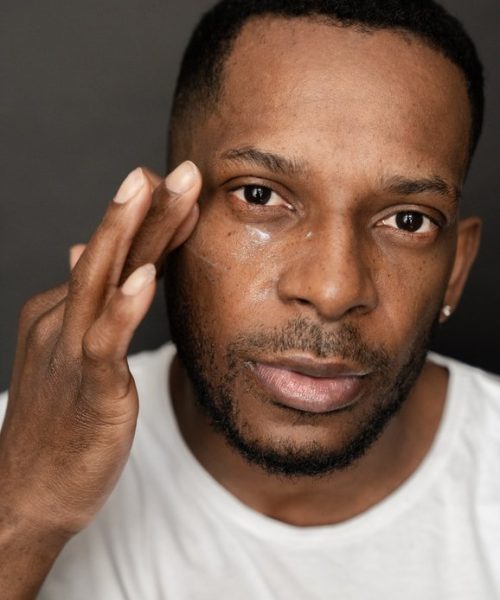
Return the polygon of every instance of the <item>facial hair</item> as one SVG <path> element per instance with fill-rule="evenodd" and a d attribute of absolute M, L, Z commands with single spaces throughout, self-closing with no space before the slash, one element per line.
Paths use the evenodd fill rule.
<path fill-rule="evenodd" d="M 239 333 L 227 345 L 222 362 L 224 366 L 222 370 L 218 367 L 216 345 L 207 317 L 201 314 L 182 282 L 182 277 L 175 258 L 171 258 L 167 269 L 166 286 L 167 306 L 172 339 L 177 347 L 177 353 L 193 387 L 195 399 L 211 426 L 250 463 L 260 467 L 269 474 L 287 477 L 322 477 L 339 470 L 344 470 L 361 458 L 380 436 L 391 419 L 402 407 L 423 368 L 430 343 L 438 324 L 438 314 L 430 325 L 422 331 L 407 354 L 408 358 L 398 370 L 394 372 L 394 361 L 383 346 L 371 347 L 364 342 L 358 329 L 351 323 L 341 323 L 333 329 L 304 317 L 291 320 L 278 328 Z M 249 377 L 244 356 L 279 356 L 294 351 L 304 352 L 319 358 L 332 358 L 353 361 L 363 369 L 377 374 L 378 400 L 356 425 L 356 431 L 341 447 L 330 449 L 313 440 L 299 445 L 292 440 L 258 439 L 252 432 L 252 424 L 241 420 L 235 385 L 239 381 L 239 389 L 263 401 L 273 401 L 255 388 Z M 296 422 L 317 417 L 294 410 Z"/>

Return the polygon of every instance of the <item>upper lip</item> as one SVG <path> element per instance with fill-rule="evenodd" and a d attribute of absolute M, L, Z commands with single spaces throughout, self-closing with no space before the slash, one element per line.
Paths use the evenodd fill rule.
<path fill-rule="evenodd" d="M 275 368 L 290 370 L 307 376 L 321 378 L 352 377 L 361 377 L 369 374 L 370 370 L 342 360 L 322 359 L 305 355 L 293 355 L 284 357 L 274 358 L 272 360 L 260 359 L 252 361 L 255 364 L 260 364 Z"/>

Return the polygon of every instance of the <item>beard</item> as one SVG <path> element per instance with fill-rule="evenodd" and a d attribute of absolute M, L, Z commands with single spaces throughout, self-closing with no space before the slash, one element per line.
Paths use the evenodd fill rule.
<path fill-rule="evenodd" d="M 175 253 L 169 257 L 165 280 L 165 288 L 171 335 L 177 349 L 178 356 L 191 382 L 197 404 L 214 430 L 223 436 L 227 443 L 236 450 L 251 464 L 258 466 L 269 474 L 288 478 L 303 477 L 321 477 L 349 467 L 362 457 L 381 435 L 391 419 L 402 407 L 423 368 L 430 343 L 438 326 L 439 312 L 432 323 L 423 329 L 406 354 L 407 360 L 397 368 L 394 360 L 383 346 L 370 346 L 364 342 L 358 329 L 351 323 L 336 323 L 335 329 L 302 317 L 291 320 L 278 327 L 237 334 L 226 346 L 225 351 L 218 352 L 215 333 L 217 325 L 204 315 L 183 283 L 185 274 Z M 250 376 L 246 358 L 252 356 L 278 356 L 290 351 L 306 352 L 315 357 L 348 360 L 375 374 L 372 386 L 374 401 L 369 409 L 355 419 L 352 406 L 341 409 L 336 413 L 351 413 L 353 426 L 348 438 L 335 448 L 327 447 L 314 439 L 299 443 L 292 439 L 268 437 L 264 439 L 255 435 L 253 423 L 241 418 L 239 397 L 242 393 L 265 403 L 274 403 L 273 398 L 256 385 L 254 378 Z M 302 423 L 313 424 L 326 417 L 283 407 L 293 413 L 294 424 Z"/>

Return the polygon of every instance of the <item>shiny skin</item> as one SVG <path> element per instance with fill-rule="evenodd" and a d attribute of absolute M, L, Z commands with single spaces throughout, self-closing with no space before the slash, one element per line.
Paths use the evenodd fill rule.
<path fill-rule="evenodd" d="M 204 179 L 200 221 L 192 237 L 175 255 L 178 286 L 188 300 L 201 339 L 208 340 L 211 354 L 209 369 L 212 386 L 229 381 L 238 426 L 253 440 L 268 445 L 289 444 L 298 452 L 315 444 L 328 452 L 347 443 L 377 406 L 383 405 L 403 368 L 422 344 L 445 303 L 456 306 L 477 249 L 480 225 L 477 219 L 458 221 L 457 196 L 465 174 L 470 123 L 468 99 L 462 73 L 444 57 L 411 36 L 387 31 L 365 33 L 352 28 L 339 28 L 311 20 L 286 20 L 258 18 L 245 26 L 227 62 L 223 90 L 216 107 L 173 148 L 173 161 L 189 158 L 199 166 Z M 244 363 L 271 358 L 253 346 L 251 356 L 242 351 L 234 357 L 232 376 L 227 361 L 228 350 L 237 340 L 281 330 L 299 320 L 322 330 L 325 340 L 342 336 L 347 327 L 355 331 L 364 349 L 390 357 L 387 367 L 368 378 L 358 402 L 351 411 L 301 420 L 276 406 L 252 380 Z M 403 410 L 350 473 L 332 474 L 330 478 L 309 488 L 340 492 L 339 481 L 347 489 L 367 469 L 388 467 L 388 475 L 357 487 L 348 509 L 340 504 L 324 517 L 327 523 L 360 512 L 399 485 L 421 461 L 438 425 L 446 387 L 446 373 L 428 364 L 414 385 Z M 300 483 L 285 486 L 241 460 L 199 411 L 182 364 L 174 368 L 174 399 L 182 431 L 200 461 L 231 490 L 258 509 L 301 524 L 317 522 L 317 501 L 297 503 L 293 517 L 282 515 L 276 507 Z M 410 193 L 392 185 L 398 179 L 430 181 L 439 178 L 448 191 L 433 189 Z M 409 232 L 397 228 L 397 214 L 412 210 L 425 216 L 423 231 Z M 250 204 L 244 186 L 261 185 L 276 192 L 267 205 Z M 254 160 L 257 153 L 277 155 L 288 161 L 286 169 L 278 169 L 260 159 Z M 256 481 L 268 491 L 257 497 L 248 491 L 248 481 Z M 230 473 L 237 472 L 242 485 Z"/>

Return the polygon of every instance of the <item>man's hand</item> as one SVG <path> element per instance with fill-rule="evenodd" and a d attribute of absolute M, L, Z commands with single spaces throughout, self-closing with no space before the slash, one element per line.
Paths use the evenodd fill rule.
<path fill-rule="evenodd" d="M 155 264 L 160 265 L 165 254 L 184 242 L 195 227 L 199 215 L 196 201 L 201 189 L 201 177 L 195 166 L 187 161 L 164 180 L 144 169 L 136 169 L 124 181 L 95 233 L 80 255 L 67 283 L 30 299 L 21 314 L 18 342 L 6 416 L 0 436 L 0 587 L 2 599 L 32 598 L 66 540 L 85 526 L 100 508 L 115 485 L 129 454 L 138 415 L 137 392 L 127 364 L 127 351 L 134 332 L 150 306 L 155 292 Z"/>

